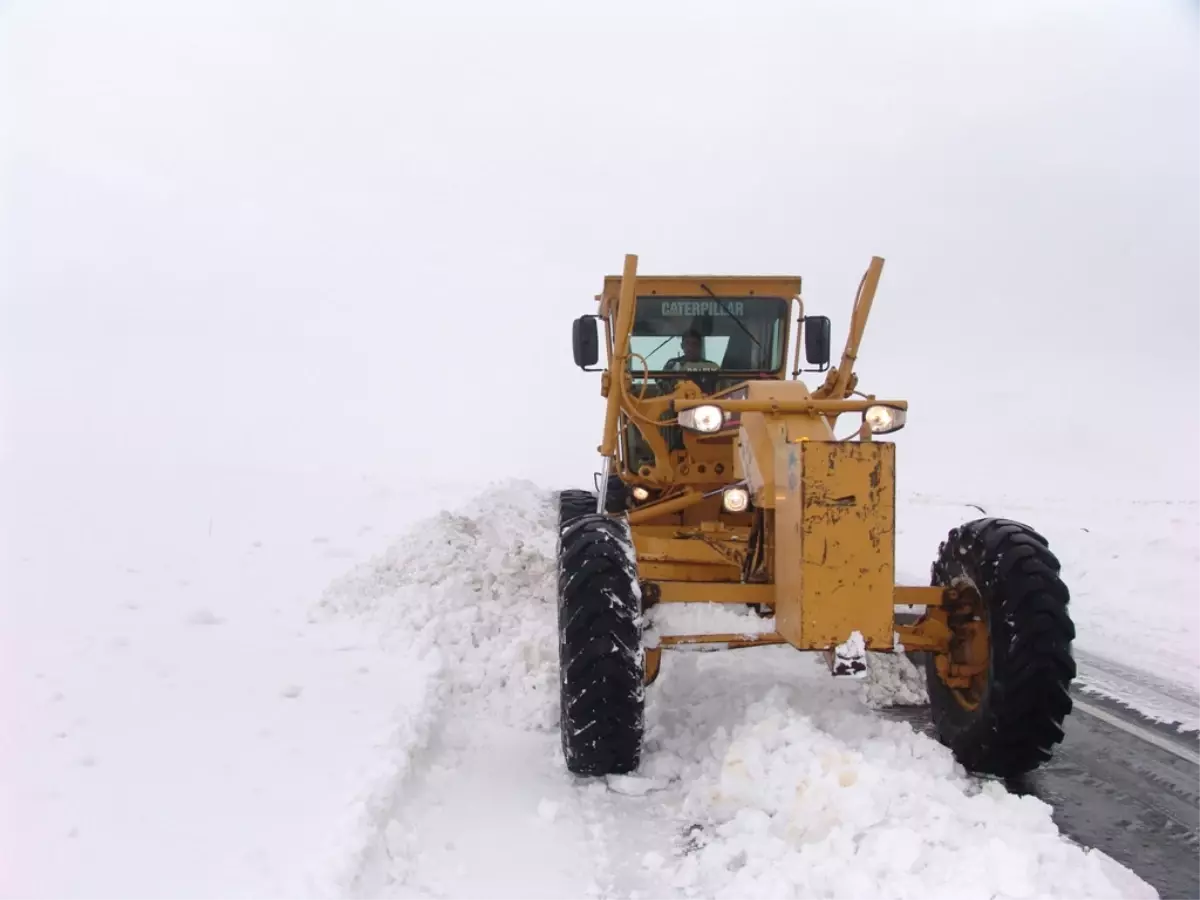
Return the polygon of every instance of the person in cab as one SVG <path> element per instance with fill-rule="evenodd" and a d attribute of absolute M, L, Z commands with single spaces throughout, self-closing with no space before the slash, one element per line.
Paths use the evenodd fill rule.
<path fill-rule="evenodd" d="M 703 337 L 694 327 L 683 334 L 682 339 L 682 356 L 672 358 L 664 365 L 664 371 L 715 371 L 719 369 L 719 365 L 704 358 Z"/>

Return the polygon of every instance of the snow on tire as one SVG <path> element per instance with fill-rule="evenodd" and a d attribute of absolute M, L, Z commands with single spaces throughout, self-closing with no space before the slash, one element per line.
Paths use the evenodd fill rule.
<path fill-rule="evenodd" d="M 1024 524 L 1005 519 L 987 518 L 969 522 L 950 531 L 932 568 L 932 584 L 939 586 L 962 586 L 979 594 L 989 633 L 989 656 L 983 693 L 972 709 L 937 675 L 935 654 L 926 656 L 927 683 L 935 728 L 940 741 L 951 748 L 959 762 L 972 772 L 1010 778 L 1028 772 L 1051 758 L 1053 747 L 1063 739 L 1063 721 L 1072 708 L 1069 686 L 1077 671 L 1070 648 L 1076 633 L 1068 611 L 1069 591 L 1059 576 L 1060 564 L 1043 537 Z"/>
<path fill-rule="evenodd" d="M 625 520 L 591 513 L 576 516 L 560 530 L 558 572 L 560 692 L 561 697 L 560 724 L 563 751 L 568 770 L 579 775 L 627 774 L 639 768 L 644 724 L 644 659 L 641 643 L 641 596 L 629 526 Z"/>

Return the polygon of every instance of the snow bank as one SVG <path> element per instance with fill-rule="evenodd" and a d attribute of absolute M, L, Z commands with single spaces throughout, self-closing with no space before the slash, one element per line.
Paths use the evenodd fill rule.
<path fill-rule="evenodd" d="M 524 732 L 544 733 L 556 729 L 558 717 L 554 494 L 526 482 L 508 482 L 489 488 L 458 512 L 442 511 L 413 526 L 384 552 L 330 584 L 313 613 L 319 619 L 353 618 L 370 623 L 390 652 L 429 666 L 427 704 L 418 723 L 398 723 L 399 738 L 384 749 L 388 759 L 370 793 L 347 822 L 330 858 L 341 857 L 322 893 L 375 893 L 371 879 L 400 881 L 413 876 L 421 825 L 407 820 L 402 811 L 415 756 L 429 745 L 443 718 L 474 723 L 468 734 L 442 738 L 422 776 L 426 781 L 460 766 L 485 764 L 469 748 L 496 724 Z M 424 818 L 435 819 L 444 811 L 425 809 Z M 417 785 L 412 792 L 420 799 L 423 788 Z"/>
<path fill-rule="evenodd" d="M 714 897 L 1032 897 L 1154 897 L 1153 889 L 1101 853 L 1083 849 L 1062 838 L 1052 820 L 1050 807 L 1038 799 L 1009 794 L 1000 783 L 968 777 L 945 748 L 906 725 L 864 713 L 854 691 L 814 679 L 826 677 L 784 653 L 774 656 L 755 672 L 740 664 L 745 656 L 678 665 L 652 701 L 648 772 L 677 776 L 683 793 L 679 818 L 690 825 L 661 888 Z"/>
<path fill-rule="evenodd" d="M 491 487 L 468 506 L 470 513 L 443 511 L 418 524 L 384 553 L 329 585 L 318 605 L 318 613 L 363 616 L 373 619 L 400 651 L 437 661 L 441 701 L 453 696 L 486 699 L 488 710 L 509 724 L 546 730 L 557 726 L 557 658 L 554 494 L 527 482 L 508 482 Z"/>

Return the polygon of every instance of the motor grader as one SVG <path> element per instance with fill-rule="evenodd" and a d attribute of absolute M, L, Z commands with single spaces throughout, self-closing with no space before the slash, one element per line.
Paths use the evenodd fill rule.
<path fill-rule="evenodd" d="M 596 491 L 568 490 L 559 493 L 558 584 L 561 738 L 568 771 L 590 776 L 634 772 L 641 762 L 646 687 L 657 678 L 664 650 L 740 648 L 783 644 L 824 654 L 834 676 L 862 676 L 869 652 L 923 654 L 934 732 L 969 772 L 1007 777 L 1030 771 L 1050 758 L 1073 704 L 1068 689 L 1075 674 L 1068 589 L 1046 539 L 1027 524 L 999 518 L 973 518 L 950 531 L 933 559 L 930 585 L 899 585 L 895 580 L 896 444 L 883 438 L 906 426 L 908 403 L 861 392 L 853 369 L 884 264 L 874 256 L 860 282 L 841 359 L 831 366 L 829 317 L 805 314 L 799 276 L 645 276 L 629 254 L 620 276 L 606 276 L 596 310 L 573 321 L 574 361 L 582 370 L 598 373 L 606 404 Z M 754 610 L 768 627 L 721 633 L 671 634 L 647 641 L 645 623 L 655 605 L 688 603 Z M 915 621 L 900 622 L 896 607 L 924 609 Z M 810 389 L 799 376 L 816 372 L 821 382 Z"/>

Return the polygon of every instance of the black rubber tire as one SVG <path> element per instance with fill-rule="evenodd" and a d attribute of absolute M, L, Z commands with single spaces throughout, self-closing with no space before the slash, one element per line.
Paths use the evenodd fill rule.
<path fill-rule="evenodd" d="M 591 776 L 633 773 L 640 763 L 644 725 L 644 656 L 641 644 L 641 595 L 628 521 L 592 512 L 577 516 L 560 531 L 558 558 L 560 701 L 560 730 L 566 766 L 573 774 Z"/>
<path fill-rule="evenodd" d="M 583 515 L 596 513 L 597 499 L 595 492 L 578 489 L 568 489 L 559 493 L 559 515 L 558 524 L 560 535 L 563 528 Z"/>
<path fill-rule="evenodd" d="M 927 654 L 926 670 L 932 715 L 938 739 L 952 749 L 957 760 L 970 772 L 1012 778 L 1031 771 L 1052 758 L 1053 747 L 1064 739 L 1063 722 L 1073 707 L 1069 687 L 1077 671 L 1070 648 L 1076 632 L 1069 614 L 1069 590 L 1060 577 L 1060 564 L 1043 537 L 1026 525 L 1002 518 L 976 519 L 950 531 L 931 570 L 933 586 L 965 584 L 977 591 L 987 612 L 990 654 L 986 685 L 976 709 L 966 709 L 937 675 L 935 654 Z"/>
<path fill-rule="evenodd" d="M 586 513 L 595 513 L 597 508 L 597 492 L 578 489 L 567 489 L 559 493 L 560 513 L 560 528 L 564 521 L 563 515 L 573 518 Z M 606 494 L 605 510 L 610 513 L 624 513 L 628 506 L 628 486 L 618 478 L 610 477 Z"/>

